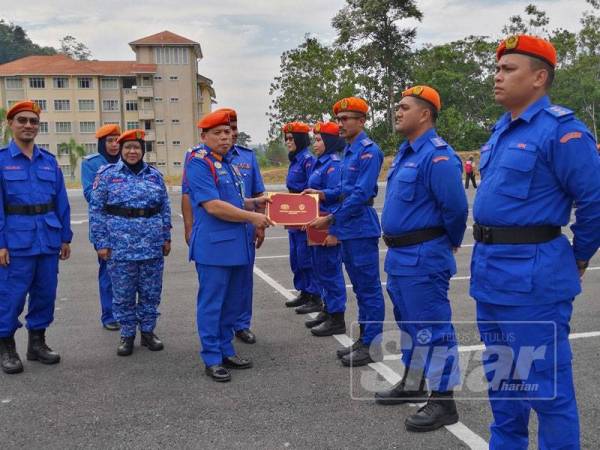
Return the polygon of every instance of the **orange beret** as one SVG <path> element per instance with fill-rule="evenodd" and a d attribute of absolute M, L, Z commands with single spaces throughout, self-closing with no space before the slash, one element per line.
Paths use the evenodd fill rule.
<path fill-rule="evenodd" d="M 553 67 L 556 66 L 557 61 L 556 48 L 548 41 L 538 37 L 527 35 L 513 35 L 502 41 L 497 48 L 496 53 L 497 60 L 501 59 L 501 55 L 515 53 L 522 54 L 537 58 L 549 64 Z"/>
<path fill-rule="evenodd" d="M 356 112 L 361 113 L 366 115 L 369 109 L 368 103 L 363 99 L 355 97 L 350 97 L 339 100 L 333 107 L 333 112 L 335 116 L 340 112 L 346 112 L 344 111 L 352 112 Z"/>
<path fill-rule="evenodd" d="M 418 98 L 427 102 L 434 106 L 438 112 L 441 110 L 441 100 L 438 92 L 434 89 L 428 86 L 419 85 L 410 88 L 402 92 L 402 97 L 412 96 Z"/>
<path fill-rule="evenodd" d="M 101 127 L 97 130 L 95 135 L 97 139 L 101 139 L 108 136 L 115 135 L 120 135 L 121 131 L 119 125 L 115 124 L 108 124 Z"/>
<path fill-rule="evenodd" d="M 291 122 L 286 124 L 282 127 L 282 131 L 285 133 L 309 133 L 310 129 L 310 127 L 306 124 L 302 122 Z"/>
<path fill-rule="evenodd" d="M 230 117 L 230 121 L 235 122 L 237 122 L 237 113 L 234 109 L 228 108 L 220 108 L 214 111 L 215 112 L 226 112 L 228 113 Z"/>
<path fill-rule="evenodd" d="M 118 143 L 124 142 L 126 141 L 143 140 L 145 136 L 145 134 L 144 130 L 140 129 L 131 129 L 133 130 L 128 130 L 122 133 L 117 140 Z"/>
<path fill-rule="evenodd" d="M 30 100 L 24 100 L 16 103 L 9 109 L 6 116 L 8 120 L 11 120 L 17 113 L 27 111 L 35 113 L 39 117 L 41 113 L 41 109 L 38 104 Z"/>
<path fill-rule="evenodd" d="M 197 127 L 205 131 L 209 130 L 218 126 L 227 125 L 225 126 L 230 126 L 231 119 L 230 112 L 222 110 L 218 110 L 207 114 L 198 121 Z"/>
<path fill-rule="evenodd" d="M 331 122 L 318 122 L 313 128 L 313 132 L 319 134 L 328 134 L 336 136 L 339 136 L 339 127 L 337 123 Z"/>

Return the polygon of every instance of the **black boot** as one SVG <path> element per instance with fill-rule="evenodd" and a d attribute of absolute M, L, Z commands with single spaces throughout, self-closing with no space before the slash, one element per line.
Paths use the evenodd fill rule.
<path fill-rule="evenodd" d="M 19 356 L 16 350 L 16 344 L 13 336 L 6 338 L 0 338 L 0 364 L 4 372 L 8 374 L 15 374 L 23 372 L 23 366 Z"/>
<path fill-rule="evenodd" d="M 406 418 L 405 423 L 407 431 L 421 432 L 432 431 L 446 425 L 457 423 L 459 419 L 452 391 L 443 392 L 433 391 L 427 403 L 414 414 Z"/>
<path fill-rule="evenodd" d="M 296 314 L 306 314 L 316 312 L 320 312 L 323 307 L 323 301 L 318 295 L 308 294 L 310 297 L 307 303 L 295 309 Z"/>
<path fill-rule="evenodd" d="M 45 329 L 40 330 L 29 330 L 29 338 L 27 354 L 27 360 L 34 361 L 38 361 L 44 364 L 55 364 L 60 362 L 60 355 L 47 346 L 45 340 Z"/>
<path fill-rule="evenodd" d="M 360 329 L 360 333 L 358 338 L 351 346 L 340 349 L 336 351 L 336 355 L 338 359 L 340 359 L 346 355 L 347 355 L 357 349 L 360 345 L 362 336 L 363 336 L 364 330 L 364 326 L 365 325 L 361 324 L 359 325 Z"/>
<path fill-rule="evenodd" d="M 330 314 L 328 319 L 324 322 L 317 326 L 311 329 L 311 333 L 316 336 L 329 336 L 341 334 L 345 334 L 346 330 L 345 322 L 344 317 L 344 313 L 343 312 L 339 313 L 334 313 Z"/>
<path fill-rule="evenodd" d="M 122 335 L 117 350 L 117 356 L 128 356 L 132 354 L 134 349 L 134 344 L 135 336 L 124 337 Z"/>
<path fill-rule="evenodd" d="M 325 311 L 320 311 L 315 318 L 310 318 L 305 321 L 305 326 L 308 328 L 312 328 L 325 322 L 329 317 L 328 313 Z"/>
<path fill-rule="evenodd" d="M 164 346 L 161 340 L 152 332 L 141 332 L 141 345 L 146 347 L 152 351 L 160 351 L 164 349 Z"/>
<path fill-rule="evenodd" d="M 309 301 L 311 295 L 304 291 L 301 291 L 299 295 L 295 298 L 286 302 L 285 301 L 285 306 L 288 307 L 296 307 L 301 306 L 305 304 Z"/>
<path fill-rule="evenodd" d="M 360 340 L 359 343 L 358 348 L 346 355 L 341 358 L 342 364 L 348 367 L 358 367 L 367 365 L 374 362 L 371 356 L 371 346 L 363 343 Z"/>
<path fill-rule="evenodd" d="M 406 368 L 401 381 L 388 390 L 380 391 L 375 393 L 375 397 L 376 403 L 386 405 L 392 405 L 418 401 L 427 398 L 428 393 L 425 386 L 426 384 L 424 375 L 421 370 L 420 373 L 412 373 L 417 371 Z"/>

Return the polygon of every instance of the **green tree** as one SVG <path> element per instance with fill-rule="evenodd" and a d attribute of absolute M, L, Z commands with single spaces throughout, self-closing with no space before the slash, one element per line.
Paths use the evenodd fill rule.
<path fill-rule="evenodd" d="M 78 41 L 75 37 L 70 35 L 67 35 L 60 40 L 60 52 L 74 59 L 81 60 L 89 60 L 91 57 L 91 52 L 86 45 Z"/>
<path fill-rule="evenodd" d="M 70 176 L 72 180 L 74 180 L 78 161 L 85 155 L 85 148 L 83 145 L 79 144 L 72 138 L 66 143 L 61 143 L 58 145 L 59 153 L 64 153 L 68 154 L 70 167 Z"/>
<path fill-rule="evenodd" d="M 237 143 L 242 146 L 247 147 L 249 146 L 251 141 L 251 137 L 248 133 L 244 132 L 240 132 L 237 139 Z"/>
<path fill-rule="evenodd" d="M 343 97 L 353 95 L 355 91 L 355 84 L 356 78 L 351 67 L 351 56 L 345 52 L 321 44 L 316 38 L 305 36 L 304 42 L 294 49 L 284 52 L 281 57 L 280 73 L 271 84 L 269 94 L 274 97 L 267 113 L 270 120 L 270 135 L 272 139 L 276 138 L 280 131 L 280 126 L 289 121 L 302 120 L 310 123 L 327 118 L 331 113 L 331 108 L 336 101 Z"/>
<path fill-rule="evenodd" d="M 52 55 L 57 53 L 55 49 L 51 47 L 42 47 L 32 42 L 27 35 L 26 31 L 21 27 L 0 19 L 0 64 L 1 64 L 31 55 Z"/>
<path fill-rule="evenodd" d="M 285 146 L 280 137 L 273 139 L 268 142 L 265 154 L 269 165 L 284 165 L 287 161 L 287 150 Z"/>
<path fill-rule="evenodd" d="M 549 18 L 546 12 L 537 8 L 534 4 L 530 4 L 525 7 L 525 18 L 517 15 L 509 17 L 509 22 L 503 27 L 502 32 L 504 35 L 527 34 L 542 36 L 548 36 L 548 31 L 546 27 L 549 23 Z"/>
<path fill-rule="evenodd" d="M 0 108 L 0 144 L 2 147 L 6 146 L 9 142 L 11 138 L 12 134 L 7 122 L 6 117 L 7 112 L 5 108 Z"/>

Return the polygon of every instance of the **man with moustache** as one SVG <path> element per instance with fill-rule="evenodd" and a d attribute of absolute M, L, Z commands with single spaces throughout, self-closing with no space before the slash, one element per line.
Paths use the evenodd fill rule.
<path fill-rule="evenodd" d="M 481 180 L 474 203 L 474 235 L 476 242 L 472 257 L 470 294 L 476 300 L 478 321 L 481 338 L 485 345 L 484 366 L 489 384 L 488 394 L 493 415 L 490 449 L 526 449 L 528 445 L 528 425 L 531 408 L 538 414 L 540 448 L 580 449 L 578 414 L 572 373 L 569 325 L 575 296 L 581 292 L 581 281 L 589 262 L 600 245 L 600 163 L 591 133 L 568 108 L 551 104 L 548 93 L 552 85 L 557 57 L 555 48 L 549 41 L 528 35 L 510 36 L 498 46 L 494 92 L 495 100 L 507 110 L 494 127 L 490 139 L 481 149 L 480 171 Z M 573 203 L 577 203 L 572 245 L 560 228 L 569 224 Z M 537 350 L 523 365 L 522 353 L 528 348 Z"/>

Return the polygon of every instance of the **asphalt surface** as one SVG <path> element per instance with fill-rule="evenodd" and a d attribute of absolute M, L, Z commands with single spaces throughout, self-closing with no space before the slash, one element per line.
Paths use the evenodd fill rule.
<path fill-rule="evenodd" d="M 173 252 L 167 259 L 160 318 L 156 333 L 165 341 L 165 351 L 153 353 L 139 346 L 139 337 L 132 357 L 117 357 L 118 333 L 105 331 L 100 327 L 96 276 L 97 266 L 95 254 L 87 239 L 87 206 L 81 196 L 71 197 L 74 236 L 72 259 L 61 264 L 55 323 L 48 331 L 48 344 L 63 355 L 61 364 L 51 366 L 25 361 L 25 373 L 12 376 L 0 374 L 0 449 L 74 448 L 247 448 L 266 449 L 289 448 L 383 448 L 442 449 L 482 448 L 489 439 L 488 426 L 491 416 L 487 401 L 462 396 L 458 403 L 461 426 L 425 434 L 408 433 L 404 428 L 404 419 L 416 411 L 416 406 L 378 406 L 372 400 L 373 390 L 387 387 L 402 369 L 391 355 L 379 365 L 353 369 L 344 368 L 335 357 L 338 339 L 313 337 L 303 325 L 305 319 L 282 305 L 292 286 L 286 233 L 282 228 L 271 229 L 255 264 L 262 276 L 255 275 L 253 328 L 259 340 L 254 346 L 236 342 L 238 354 L 254 358 L 254 369 L 234 372 L 232 383 L 217 384 L 204 375 L 195 323 L 197 279 L 193 263 L 188 263 L 179 210 L 180 195 L 173 193 Z M 600 269 L 586 273 L 583 293 L 576 301 L 572 324 L 575 377 L 581 424 L 582 448 L 600 448 L 596 425 L 600 422 L 600 396 L 596 383 L 600 369 L 600 332 L 600 310 Z M 450 296 L 465 360 L 475 360 L 479 340 L 474 324 L 475 304 L 468 294 L 469 264 L 473 241 L 468 229 L 463 248 L 457 254 L 458 274 L 451 284 Z M 356 300 L 349 288 L 347 324 L 356 318 Z M 26 332 L 22 328 L 17 334 L 18 349 L 24 360 L 26 348 Z M 531 413 L 531 448 L 537 448 L 535 413 Z M 392 320 L 391 303 L 386 293 L 386 320 Z M 600 268 L 600 256 L 595 256 L 589 267 Z M 380 192 L 375 205 L 380 212 L 384 193 Z M 389 322 L 384 328 L 394 334 L 395 324 Z M 468 191 L 471 204 L 474 190 Z"/>

